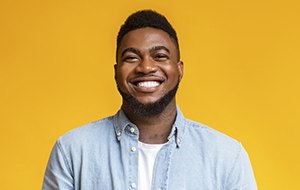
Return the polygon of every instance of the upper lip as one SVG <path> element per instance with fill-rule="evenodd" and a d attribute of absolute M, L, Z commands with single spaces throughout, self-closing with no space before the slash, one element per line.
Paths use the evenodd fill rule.
<path fill-rule="evenodd" d="M 156 76 L 143 76 L 141 77 L 136 77 L 131 80 L 130 79 L 130 83 L 134 84 L 135 85 L 140 82 L 151 81 L 155 81 L 161 83 L 165 81 L 165 78 L 164 77 Z"/>

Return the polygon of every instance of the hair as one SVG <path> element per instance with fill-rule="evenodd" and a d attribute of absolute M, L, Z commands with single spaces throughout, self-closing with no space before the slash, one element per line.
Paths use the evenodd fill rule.
<path fill-rule="evenodd" d="M 165 31 L 170 37 L 174 42 L 177 50 L 178 58 L 179 59 L 180 59 L 180 55 L 179 46 L 178 40 L 176 32 L 172 26 L 168 21 L 166 17 L 152 10 L 142 10 L 134 13 L 129 16 L 121 27 L 118 33 L 117 40 L 116 57 L 116 61 L 119 61 L 118 60 L 117 56 L 120 44 L 125 35 L 129 32 L 138 29 L 148 27 L 159 29 Z"/>

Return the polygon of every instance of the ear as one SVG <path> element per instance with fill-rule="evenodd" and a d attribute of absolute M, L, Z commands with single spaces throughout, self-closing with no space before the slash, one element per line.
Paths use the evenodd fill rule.
<path fill-rule="evenodd" d="M 179 75 L 179 80 L 180 82 L 183 77 L 183 75 L 184 65 L 182 61 L 180 61 L 176 64 L 178 65 Z"/>
<path fill-rule="evenodd" d="M 117 74 L 117 63 L 115 63 L 114 66 L 114 74 L 115 82 L 117 80 L 117 76 L 116 78 Z"/>

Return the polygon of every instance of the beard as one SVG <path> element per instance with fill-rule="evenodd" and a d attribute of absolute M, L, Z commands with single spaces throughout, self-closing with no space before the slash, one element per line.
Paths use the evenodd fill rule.
<path fill-rule="evenodd" d="M 122 92 L 118 85 L 118 90 L 121 95 L 123 99 L 129 106 L 132 111 L 135 115 L 147 117 L 154 116 L 156 116 L 162 113 L 165 109 L 168 106 L 175 96 L 178 88 L 179 86 L 179 82 L 178 82 L 175 87 L 168 92 L 162 97 L 156 101 L 152 103 L 144 104 L 140 102 L 135 98 L 132 95 Z"/>

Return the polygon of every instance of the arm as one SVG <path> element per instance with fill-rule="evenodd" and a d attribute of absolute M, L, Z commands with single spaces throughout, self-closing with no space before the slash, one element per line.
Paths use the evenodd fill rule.
<path fill-rule="evenodd" d="M 73 190 L 73 176 L 71 168 L 69 163 L 68 162 L 60 141 L 58 140 L 54 146 L 51 153 L 46 170 L 42 189 L 45 190 Z"/>
<path fill-rule="evenodd" d="M 236 158 L 233 167 L 230 172 L 228 176 L 226 181 L 225 190 L 257 190 L 257 187 L 249 157 L 242 145 L 240 145 L 240 149 L 239 153 Z"/>

